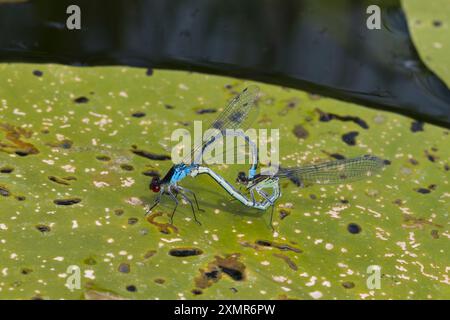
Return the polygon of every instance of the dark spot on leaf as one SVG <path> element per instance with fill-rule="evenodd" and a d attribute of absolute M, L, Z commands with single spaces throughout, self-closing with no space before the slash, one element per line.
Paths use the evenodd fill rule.
<path fill-rule="evenodd" d="M 116 216 L 120 216 L 124 214 L 124 210 L 122 209 L 116 209 L 115 208 L 114 213 Z"/>
<path fill-rule="evenodd" d="M 301 253 L 304 251 L 300 250 L 302 249 L 296 248 L 287 244 L 277 243 L 278 242 L 273 242 L 266 240 L 257 240 L 255 243 L 260 246 L 269 247 L 273 247 L 283 251 L 292 251 L 297 253 Z"/>
<path fill-rule="evenodd" d="M 16 200 L 21 201 L 25 201 L 26 199 L 26 197 L 24 196 L 16 196 Z"/>
<path fill-rule="evenodd" d="M 287 256 L 282 254 L 274 253 L 273 256 L 281 259 L 285 261 L 286 263 L 292 270 L 297 271 L 298 269 L 298 268 L 294 261 L 293 261 Z"/>
<path fill-rule="evenodd" d="M 447 171 L 449 171 L 450 170 L 450 166 L 447 164 L 444 165 L 444 170 Z"/>
<path fill-rule="evenodd" d="M 132 217 L 128 219 L 128 223 L 129 225 L 133 225 L 137 223 L 138 222 L 138 218 Z"/>
<path fill-rule="evenodd" d="M 426 150 L 425 153 L 425 154 L 429 161 L 433 162 L 434 163 L 438 157 L 434 155 L 433 155 Z"/>
<path fill-rule="evenodd" d="M 172 249 L 169 251 L 169 255 L 176 257 L 182 257 L 195 256 L 203 254 L 203 252 L 201 249 L 195 248 L 174 248 L 176 249 Z"/>
<path fill-rule="evenodd" d="M 355 287 L 355 284 L 352 282 L 344 282 L 343 281 L 342 286 L 347 289 L 351 289 Z"/>
<path fill-rule="evenodd" d="M 415 121 L 411 123 L 410 131 L 411 130 L 412 132 L 425 131 L 423 130 L 424 122 L 420 121 L 419 121 Z"/>
<path fill-rule="evenodd" d="M 354 223 L 350 223 L 349 225 L 348 223 L 347 229 L 350 233 L 355 234 L 356 234 L 360 233 L 362 229 L 361 228 L 358 224 Z"/>
<path fill-rule="evenodd" d="M 148 68 L 146 71 L 146 75 L 148 76 L 152 76 L 154 72 L 152 68 Z"/>
<path fill-rule="evenodd" d="M 150 250 L 146 252 L 144 256 L 144 259 L 148 259 L 155 255 L 156 254 L 156 250 Z"/>
<path fill-rule="evenodd" d="M 193 289 L 191 292 L 195 295 L 199 295 L 203 293 L 202 290 L 198 289 Z"/>
<path fill-rule="evenodd" d="M 384 165 L 391 165 L 391 161 L 386 159 L 384 159 L 383 162 Z"/>
<path fill-rule="evenodd" d="M 206 271 L 200 269 L 200 275 L 195 278 L 195 283 L 197 288 L 204 289 L 210 286 L 214 283 L 220 280 L 223 274 L 227 275 L 236 281 L 241 281 L 245 280 L 245 271 L 246 267 L 243 263 L 239 261 L 239 254 L 230 254 L 232 255 L 227 255 L 223 258 L 219 256 L 216 256 L 214 261 L 210 262 L 207 267 Z"/>
<path fill-rule="evenodd" d="M 418 188 L 414 190 L 417 192 L 423 194 L 427 194 L 431 192 L 431 190 L 427 188 Z"/>
<path fill-rule="evenodd" d="M 171 110 L 175 108 L 174 106 L 166 104 L 165 107 L 166 109 Z"/>
<path fill-rule="evenodd" d="M 63 179 L 53 176 L 49 176 L 48 179 L 53 182 L 61 185 L 66 185 L 66 186 L 70 185 L 70 183 Z"/>
<path fill-rule="evenodd" d="M 430 233 L 433 239 L 438 239 L 439 237 L 439 231 L 435 229 L 431 230 L 431 233 Z"/>
<path fill-rule="evenodd" d="M 343 204 L 348 204 L 349 202 L 349 201 L 345 199 L 341 199 L 340 202 Z"/>
<path fill-rule="evenodd" d="M 95 157 L 97 158 L 96 159 L 100 161 L 106 162 L 111 160 L 112 159 L 108 156 L 104 155 L 99 155 Z"/>
<path fill-rule="evenodd" d="M 81 202 L 82 200 L 79 198 L 71 198 L 67 199 L 57 199 L 53 201 L 56 205 L 60 205 L 67 206 L 76 204 Z"/>
<path fill-rule="evenodd" d="M 311 200 L 316 200 L 317 198 L 318 197 L 314 194 L 310 194 L 309 197 Z"/>
<path fill-rule="evenodd" d="M 155 154 L 141 149 L 133 148 L 130 151 L 136 155 L 152 160 L 161 161 L 171 160 L 171 158 L 169 155 L 165 155 Z"/>
<path fill-rule="evenodd" d="M 392 202 L 397 205 L 402 205 L 403 203 L 404 202 L 400 199 L 397 199 Z"/>
<path fill-rule="evenodd" d="M 289 214 L 290 216 L 290 211 L 283 209 L 281 209 L 279 213 L 280 219 L 282 220 L 288 216 Z"/>
<path fill-rule="evenodd" d="M 148 170 L 141 173 L 145 176 L 154 177 L 160 177 L 160 173 L 158 171 L 152 170 Z"/>
<path fill-rule="evenodd" d="M 196 110 L 196 113 L 201 115 L 204 114 L 216 113 L 217 111 L 217 110 L 212 108 L 209 108 L 205 109 L 200 109 Z"/>
<path fill-rule="evenodd" d="M 221 271 L 226 274 L 230 276 L 233 280 L 238 281 L 242 281 L 244 276 L 243 275 L 241 271 L 236 269 L 230 268 L 224 266 L 220 266 Z"/>
<path fill-rule="evenodd" d="M 154 278 L 154 282 L 158 284 L 164 284 L 165 283 L 165 279 L 160 278 L 156 278 L 155 280 Z"/>
<path fill-rule="evenodd" d="M 433 22 L 433 26 L 436 27 L 441 27 L 442 25 L 442 21 L 438 20 L 434 20 Z"/>
<path fill-rule="evenodd" d="M 31 274 L 29 273 L 33 272 L 33 270 L 29 268 L 22 268 L 21 273 L 21 274 L 26 275 Z"/>
<path fill-rule="evenodd" d="M 50 232 L 51 230 L 51 228 L 49 226 L 41 224 L 35 226 L 37 230 L 41 232 L 42 233 Z"/>
<path fill-rule="evenodd" d="M 13 167 L 1 167 L 0 169 L 0 173 L 7 174 L 11 173 L 15 170 L 14 169 Z"/>
<path fill-rule="evenodd" d="M 131 165 L 127 164 L 121 164 L 120 166 L 122 170 L 127 171 L 133 171 L 134 169 L 135 168 Z"/>
<path fill-rule="evenodd" d="M 142 112 L 136 112 L 132 114 L 132 117 L 139 118 L 145 117 L 146 115 L 146 113 Z"/>
<path fill-rule="evenodd" d="M 0 185 L 0 195 L 6 197 L 10 196 L 11 194 L 9 190 L 9 189 L 4 186 Z"/>
<path fill-rule="evenodd" d="M 132 285 L 128 285 L 126 288 L 127 291 L 132 292 L 136 292 L 137 290 L 136 286 Z"/>
<path fill-rule="evenodd" d="M 130 265 L 127 263 L 121 263 L 118 268 L 118 271 L 122 273 L 129 273 L 130 271 Z"/>
<path fill-rule="evenodd" d="M 358 125 L 362 128 L 364 129 L 368 129 L 369 127 L 367 123 L 367 122 L 360 118 L 355 116 L 342 116 L 330 113 L 327 113 L 317 108 L 315 109 L 319 114 L 319 121 L 324 122 L 328 122 L 332 120 L 338 120 L 346 122 L 350 121 L 353 122 Z"/>
<path fill-rule="evenodd" d="M 293 132 L 296 137 L 300 139 L 305 139 L 309 136 L 309 132 L 301 125 L 299 124 L 294 127 Z"/>
<path fill-rule="evenodd" d="M 342 139 L 347 145 L 352 146 L 356 145 L 356 137 L 360 134 L 356 131 L 352 131 L 348 133 L 342 135 Z"/>
<path fill-rule="evenodd" d="M 79 97 L 75 99 L 74 100 L 75 103 L 80 104 L 85 104 L 89 102 L 89 99 L 86 97 L 83 96 Z"/>
<path fill-rule="evenodd" d="M 43 76 L 43 72 L 39 70 L 34 70 L 33 73 L 33 75 L 37 77 L 41 77 Z"/>
<path fill-rule="evenodd" d="M 409 162 L 413 165 L 417 165 L 418 163 L 418 161 L 412 158 L 409 158 Z"/>

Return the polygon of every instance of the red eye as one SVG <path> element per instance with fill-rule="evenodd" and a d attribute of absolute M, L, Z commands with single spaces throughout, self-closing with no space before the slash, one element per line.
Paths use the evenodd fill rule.
<path fill-rule="evenodd" d="M 161 187 L 160 186 L 160 181 L 158 177 L 154 177 L 151 182 L 149 187 L 150 187 L 151 190 L 156 193 L 160 191 Z"/>

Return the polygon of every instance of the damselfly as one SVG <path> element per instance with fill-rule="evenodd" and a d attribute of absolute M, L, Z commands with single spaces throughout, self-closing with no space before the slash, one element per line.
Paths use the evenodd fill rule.
<path fill-rule="evenodd" d="M 380 171 L 384 166 L 384 161 L 376 156 L 365 155 L 359 157 L 347 159 L 332 161 L 319 164 L 312 164 L 299 167 L 287 168 L 279 169 L 278 172 L 272 175 L 264 175 L 258 174 L 249 179 L 242 172 L 238 177 L 238 182 L 244 183 L 251 198 L 251 202 L 255 204 L 253 207 L 264 210 L 271 206 L 272 208 L 270 219 L 270 224 L 273 228 L 272 223 L 274 206 L 276 201 L 281 195 L 281 191 L 279 185 L 279 178 L 287 178 L 294 182 L 297 186 L 304 187 L 311 185 L 318 184 L 324 185 L 329 184 L 338 184 L 351 182 L 369 177 Z M 260 201 L 256 201 L 255 192 L 261 197 Z"/>
<path fill-rule="evenodd" d="M 160 203 L 163 194 L 166 194 L 176 203 L 170 219 L 172 224 L 175 212 L 179 203 L 177 197 L 178 193 L 191 207 L 195 221 L 200 224 L 196 216 L 194 206 L 191 200 L 185 193 L 189 193 L 193 198 L 195 202 L 197 210 L 200 210 L 196 196 L 194 192 L 186 188 L 179 186 L 178 183 L 187 176 L 194 177 L 199 174 L 208 174 L 220 184 L 226 190 L 246 205 L 250 204 L 249 200 L 241 195 L 236 193 L 233 187 L 221 177 L 205 166 L 199 164 L 199 158 L 208 147 L 218 141 L 218 137 L 229 134 L 227 129 L 233 130 L 240 129 L 245 130 L 250 124 L 256 114 L 256 102 L 258 95 L 260 89 L 256 86 L 250 86 L 241 92 L 242 93 L 235 97 L 221 113 L 216 120 L 213 121 L 205 132 L 203 139 L 203 143 L 196 147 L 179 163 L 172 166 L 165 176 L 161 179 L 154 177 L 150 183 L 150 189 L 158 195 L 152 206 L 147 211 L 147 215 L 156 206 Z M 257 163 L 257 152 L 256 147 L 250 139 L 244 135 L 249 145 L 253 144 L 252 163 L 248 176 L 252 177 L 256 171 Z"/>

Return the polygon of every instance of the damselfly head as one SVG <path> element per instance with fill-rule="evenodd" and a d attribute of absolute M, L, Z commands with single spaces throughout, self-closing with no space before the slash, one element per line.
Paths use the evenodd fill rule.
<path fill-rule="evenodd" d="M 153 177 L 150 183 L 149 189 L 150 188 L 153 192 L 157 193 L 160 192 L 161 188 L 161 182 L 159 177 Z"/>
<path fill-rule="evenodd" d="M 240 184 L 247 184 L 249 180 L 246 175 L 245 172 L 239 172 L 237 178 L 236 177 L 236 182 Z"/>

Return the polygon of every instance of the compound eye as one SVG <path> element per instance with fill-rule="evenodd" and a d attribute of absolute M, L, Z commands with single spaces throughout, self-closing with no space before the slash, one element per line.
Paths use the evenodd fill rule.
<path fill-rule="evenodd" d="M 160 181 L 158 177 L 154 177 L 151 182 L 150 185 L 150 189 L 154 192 L 156 193 L 160 191 L 161 187 L 160 186 Z"/>

